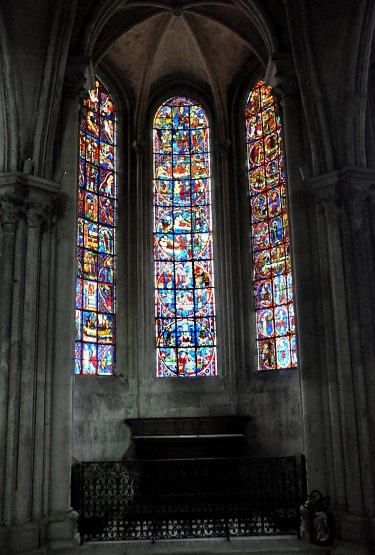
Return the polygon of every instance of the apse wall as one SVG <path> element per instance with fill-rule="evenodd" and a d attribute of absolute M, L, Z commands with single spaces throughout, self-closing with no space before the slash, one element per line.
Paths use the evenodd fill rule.
<path fill-rule="evenodd" d="M 286 371 L 281 375 L 255 376 L 253 380 L 249 380 L 246 391 L 243 387 L 234 400 L 237 405 L 224 407 L 222 403 L 225 398 L 224 386 L 221 392 L 210 393 L 208 382 L 203 388 L 201 383 L 188 384 L 182 383 L 170 385 L 164 381 L 154 389 L 159 389 L 159 394 L 143 396 L 137 407 L 136 399 L 129 391 L 129 384 L 126 379 L 117 377 L 95 377 L 75 376 L 73 407 L 73 441 L 72 456 L 74 461 L 88 461 L 121 460 L 126 457 L 130 442 L 130 430 L 126 423 L 126 418 L 133 418 L 140 415 L 144 418 L 167 418 L 241 415 L 249 418 L 246 431 L 249 454 L 256 456 L 260 455 L 279 456 L 299 454 L 303 452 L 303 436 L 298 377 L 296 371 Z"/>

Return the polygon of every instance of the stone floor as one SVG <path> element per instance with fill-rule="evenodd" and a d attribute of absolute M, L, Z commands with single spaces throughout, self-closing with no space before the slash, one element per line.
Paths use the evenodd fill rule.
<path fill-rule="evenodd" d="M 147 542 L 91 542 L 70 550 L 59 551 L 58 555 L 224 555 L 272 555 L 283 554 L 315 555 L 319 553 L 323 555 L 368 555 L 372 552 L 355 544 L 337 544 L 331 547 L 317 547 L 291 537 L 277 538 L 239 538 L 228 541 L 220 539 L 212 540 L 198 540 L 160 541 L 154 544 Z"/>

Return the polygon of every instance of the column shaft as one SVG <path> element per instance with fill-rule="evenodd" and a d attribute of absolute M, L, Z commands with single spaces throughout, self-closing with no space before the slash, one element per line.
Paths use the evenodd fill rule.
<path fill-rule="evenodd" d="M 4 508 L 4 520 L 7 527 L 11 527 L 14 517 L 15 494 L 17 470 L 16 465 L 16 460 L 18 445 L 19 423 L 19 403 L 21 370 L 23 310 L 25 263 L 25 224 L 24 219 L 20 219 L 18 226 L 18 230 L 16 239 L 15 250 L 14 280 L 11 335 L 11 342 L 9 388 L 9 396 L 7 422 L 6 467 L 5 498 L 7 501 Z"/>
<path fill-rule="evenodd" d="M 2 199 L 1 203 L 2 213 L 2 231 L 3 229 L 1 260 L 2 260 L 1 277 L 0 300 L 1 319 L 0 322 L 0 526 L 4 519 L 4 512 L 7 500 L 4 494 L 5 487 L 6 451 L 7 420 L 9 397 L 9 383 L 10 363 L 11 341 L 11 325 L 13 290 L 15 249 L 17 226 L 19 211 L 15 199 Z"/>
<path fill-rule="evenodd" d="M 29 207 L 27 214 L 26 261 L 24 309 L 23 318 L 23 337 L 20 394 L 20 407 L 19 442 L 17 458 L 17 483 L 15 511 L 16 520 L 21 523 L 30 520 L 32 516 L 33 482 L 34 451 L 35 429 L 36 375 L 37 350 L 38 310 L 39 275 L 40 271 L 40 214 L 37 207 Z"/>

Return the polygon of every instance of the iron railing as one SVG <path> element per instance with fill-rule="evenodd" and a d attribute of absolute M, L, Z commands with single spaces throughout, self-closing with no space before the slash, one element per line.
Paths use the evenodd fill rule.
<path fill-rule="evenodd" d="M 306 486 L 304 456 L 296 457 L 262 458 L 152 460 L 128 462 L 100 462 L 75 464 L 72 469 L 72 506 L 79 513 L 78 526 L 82 538 L 86 540 L 120 540 L 198 538 L 271 535 L 297 534 L 299 527 L 299 507 L 306 494 Z"/>

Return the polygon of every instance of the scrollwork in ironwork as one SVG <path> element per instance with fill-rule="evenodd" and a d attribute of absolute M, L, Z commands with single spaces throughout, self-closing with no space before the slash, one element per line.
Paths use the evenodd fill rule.
<path fill-rule="evenodd" d="M 80 513 L 79 526 L 81 535 L 87 540 L 114 540 L 169 539 L 296 534 L 298 527 L 298 510 L 305 491 L 303 467 L 303 460 L 293 457 L 280 458 L 198 459 L 186 460 L 86 463 L 72 467 L 72 506 Z"/>

